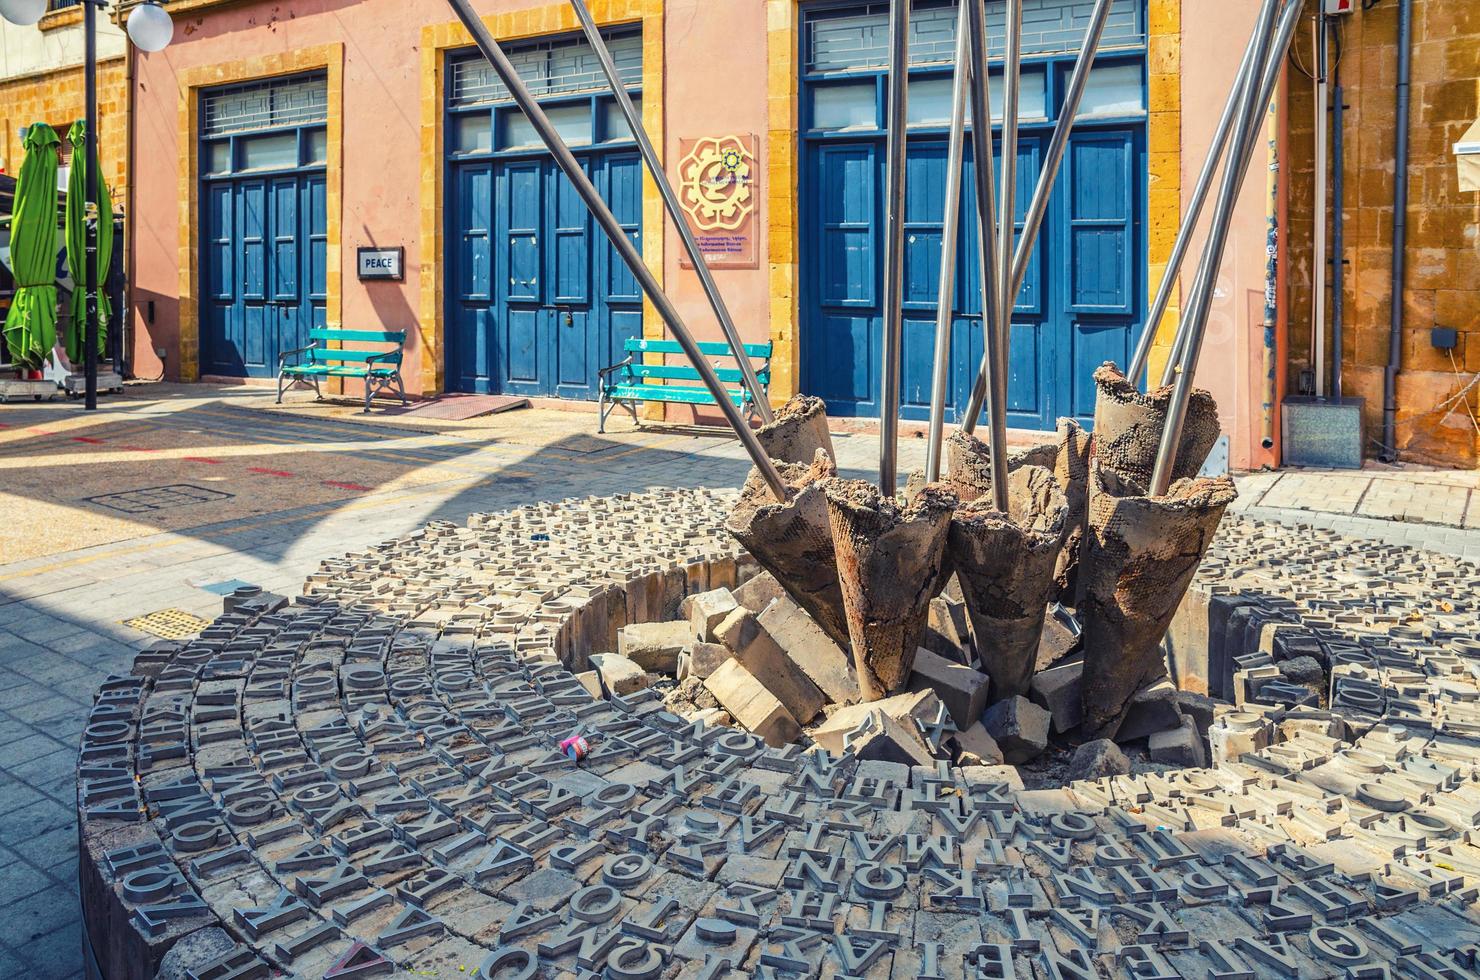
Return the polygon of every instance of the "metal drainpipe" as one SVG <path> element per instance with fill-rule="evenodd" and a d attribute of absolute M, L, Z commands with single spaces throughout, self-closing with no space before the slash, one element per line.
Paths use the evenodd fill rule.
<path fill-rule="evenodd" d="M 1331 268 L 1331 320 L 1332 324 L 1331 365 L 1331 394 L 1333 399 L 1339 401 L 1343 395 L 1342 378 L 1344 292 L 1344 156 L 1343 149 L 1344 91 L 1339 77 L 1339 58 L 1331 70 L 1333 87 L 1332 128 L 1332 229 L 1330 255 Z"/>
<path fill-rule="evenodd" d="M 1411 0 L 1398 0 L 1397 71 L 1395 124 L 1396 132 L 1391 291 L 1391 310 L 1388 360 L 1384 375 L 1384 392 L 1382 461 L 1391 462 L 1397 458 L 1396 437 L 1396 378 L 1401 365 L 1406 239 L 1406 212 L 1408 199 L 1409 117 L 1411 62 Z"/>

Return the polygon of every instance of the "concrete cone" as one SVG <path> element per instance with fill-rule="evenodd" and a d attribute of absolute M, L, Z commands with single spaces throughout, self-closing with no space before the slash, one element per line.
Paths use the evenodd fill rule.
<path fill-rule="evenodd" d="M 929 604 L 945 583 L 944 554 L 951 516 L 958 499 L 942 485 L 926 486 L 905 504 L 882 495 L 877 487 L 865 481 L 832 479 L 824 484 L 849 635 L 862 701 L 879 700 L 908 681 L 927 620 Z"/>
<path fill-rule="evenodd" d="M 963 504 L 991 494 L 991 451 L 987 443 L 958 429 L 945 441 L 945 455 L 947 463 L 947 474 L 942 480 L 956 495 Z M 1008 472 L 1024 465 L 1034 465 L 1054 470 L 1058 449 L 1055 443 L 1047 442 L 1040 444 L 1008 451 Z"/>
<path fill-rule="evenodd" d="M 1092 463 L 1085 552 L 1080 571 L 1084 596 L 1079 611 L 1084 633 L 1083 738 L 1114 738 L 1133 693 L 1167 671 L 1160 645 L 1226 509 L 1237 495 L 1231 479 L 1184 479 L 1174 483 L 1165 497 L 1144 497 L 1140 487 L 1122 480 L 1096 459 Z"/>
<path fill-rule="evenodd" d="M 745 547 L 761 566 L 771 573 L 787 592 L 840 647 L 847 648 L 849 636 L 838 577 L 827 503 L 819 482 L 836 476 L 836 466 L 825 452 L 817 450 L 809 466 L 778 461 L 777 466 L 793 495 L 786 503 L 778 503 L 756 470 L 751 472 L 726 523 L 727 530 Z"/>
<path fill-rule="evenodd" d="M 1029 692 L 1047 605 L 1055 589 L 1054 571 L 1068 525 L 1069 506 L 1054 474 L 1040 466 L 1022 465 L 1009 474 L 1009 514 L 996 510 L 988 497 L 961 506 L 952 517 L 947 551 L 961 588 L 983 664 L 991 678 L 993 702 Z"/>
<path fill-rule="evenodd" d="M 756 433 L 758 439 L 772 459 L 791 463 L 810 464 L 817 449 L 825 451 L 829 459 L 836 459 L 833 449 L 823 399 L 813 396 L 795 395 L 776 411 L 772 422 L 759 428 Z"/>
<path fill-rule="evenodd" d="M 1097 394 L 1094 424 L 1094 454 L 1102 467 L 1140 487 L 1149 487 L 1172 393 L 1170 385 L 1143 394 L 1127 380 L 1113 363 L 1107 362 L 1094 372 Z M 1172 481 L 1196 476 L 1218 438 L 1220 430 L 1216 404 L 1208 391 L 1194 388 L 1190 396 L 1181 439 L 1172 473 Z"/>

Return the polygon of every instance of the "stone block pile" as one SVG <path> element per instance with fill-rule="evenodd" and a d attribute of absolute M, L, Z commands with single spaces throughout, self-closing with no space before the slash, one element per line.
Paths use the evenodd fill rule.
<path fill-rule="evenodd" d="M 941 759 L 943 741 L 969 742 L 980 761 L 1054 728 L 1053 712 L 1030 693 L 987 709 L 993 724 L 956 732 L 948 699 L 925 687 L 866 704 L 836 697 L 844 673 L 807 674 L 837 708 L 808 723 L 811 744 L 781 743 L 670 711 L 658 683 L 618 693 L 607 658 L 683 666 L 655 631 L 621 640 L 629 624 L 680 622 L 693 636 L 686 662 L 712 667 L 689 691 L 743 661 L 712 651 L 727 619 L 725 589 L 783 651 L 821 628 L 807 619 L 776 617 L 748 558 L 715 529 L 731 495 L 658 491 L 534 506 L 426 528 L 325 563 L 297 597 L 245 596 L 195 639 L 141 650 L 131 672 L 103 683 L 83 733 L 78 765 L 79 885 L 88 940 L 108 980 L 304 978 L 737 978 L 1473 977 L 1480 964 L 1480 720 L 1479 570 L 1449 559 L 1237 521 L 1224 525 L 1170 632 L 1179 730 L 1209 731 L 1210 766 L 1126 774 L 1113 742 L 1086 742 L 1062 786 L 1025 790 L 1014 767 Z M 1300 657 L 1314 658 L 1324 675 L 1318 707 L 1303 702 L 1314 679 Z M 1217 708 L 1202 695 L 1230 695 L 1239 684 L 1243 704 Z M 572 737 L 586 738 L 585 752 L 561 751 Z M 917 761 L 911 731 L 934 758 Z"/>

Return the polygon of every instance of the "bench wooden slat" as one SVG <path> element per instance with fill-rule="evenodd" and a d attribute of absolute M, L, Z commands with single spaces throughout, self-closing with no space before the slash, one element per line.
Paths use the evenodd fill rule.
<path fill-rule="evenodd" d="M 682 354 L 684 349 L 676 341 L 630 338 L 624 342 L 624 352 L 631 353 Z M 734 352 L 727 342 L 699 342 L 697 345 L 701 353 L 708 356 L 734 357 Z M 753 358 L 770 358 L 772 354 L 772 344 L 768 343 L 743 345 L 746 355 Z"/>
<path fill-rule="evenodd" d="M 378 342 L 398 345 L 405 344 L 406 332 L 377 331 L 330 328 L 315 328 L 310 330 L 310 339 L 331 341 Z"/>
<path fill-rule="evenodd" d="M 673 385 L 638 385 L 618 384 L 612 386 L 607 394 L 610 398 L 690 404 L 714 404 L 714 399 L 707 388 Z M 728 394 L 737 406 L 742 407 L 749 401 L 748 393 L 742 390 L 727 390 Z"/>
<path fill-rule="evenodd" d="M 402 352 L 348 350 L 344 349 L 329 349 L 315 348 L 312 353 L 314 361 L 343 362 L 363 362 L 376 357 L 376 364 L 401 364 Z"/>
<path fill-rule="evenodd" d="M 697 381 L 701 379 L 698 371 L 691 367 L 674 365 L 647 365 L 634 363 L 630 369 L 632 376 L 640 378 Z M 744 379 L 738 368 L 716 368 L 715 372 L 721 382 L 732 384 L 739 384 Z M 758 380 L 763 384 L 769 383 L 769 370 L 760 368 L 757 372 Z"/>

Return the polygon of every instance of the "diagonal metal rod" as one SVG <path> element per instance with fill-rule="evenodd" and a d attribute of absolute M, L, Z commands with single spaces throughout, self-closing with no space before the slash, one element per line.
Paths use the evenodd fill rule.
<path fill-rule="evenodd" d="M 584 0 L 569 0 L 588 42 L 596 54 L 602 70 L 648 169 L 653 178 L 728 343 L 735 353 L 744 386 L 751 394 L 755 408 L 763 423 L 770 423 L 774 416 L 766 393 L 744 348 L 739 332 L 703 254 L 681 210 L 678 198 L 668 178 L 658 154 L 644 128 L 640 115 L 620 79 L 616 65 Z"/>
<path fill-rule="evenodd" d="M 888 105 L 886 155 L 886 246 L 883 294 L 883 330 L 880 411 L 880 490 L 886 496 L 892 496 L 897 488 L 897 448 L 903 320 L 903 295 L 905 176 L 905 157 L 907 134 L 907 92 L 909 20 L 911 0 L 890 0 Z"/>
<path fill-rule="evenodd" d="M 1285 9 L 1275 36 L 1274 48 L 1280 55 L 1267 60 L 1263 67 L 1256 98 L 1261 112 L 1269 105 L 1282 70 L 1284 54 L 1292 39 L 1300 18 L 1300 4 L 1291 2 Z M 1188 337 L 1185 323 L 1179 327 L 1160 382 L 1164 386 L 1170 383 L 1177 374 Z M 1257 141 L 1257 129 L 1252 129 L 1243 148 L 1236 147 L 1230 151 L 1230 159 L 1239 161 L 1236 165 L 1243 170 L 1247 168 Z M 1199 300 L 1199 293 L 1206 285 L 1196 277 L 1189 291 L 1188 310 L 1194 309 Z M 1212 283 L 1207 283 L 1206 288 L 1212 288 Z"/>
<path fill-rule="evenodd" d="M 1189 249 L 1220 162 L 1223 156 L 1233 129 L 1237 109 L 1242 105 L 1248 83 L 1260 70 L 1252 61 L 1257 39 L 1251 36 L 1235 75 L 1235 83 L 1231 88 L 1215 130 L 1213 141 L 1208 150 L 1172 249 L 1156 295 L 1150 307 L 1142 334 L 1125 376 L 1133 385 L 1138 383 L 1146 369 L 1157 331 L 1167 309 L 1184 260 Z"/>
<path fill-rule="evenodd" d="M 1002 323 L 998 382 L 1005 387 L 1008 383 L 1013 312 L 1017 293 L 1013 286 L 1013 246 L 1015 234 L 1019 92 L 1020 88 L 1022 0 L 1006 0 L 1005 51 L 1003 74 L 1003 115 L 1001 145 L 1001 172 L 999 176 L 998 231 L 997 257 L 998 261 L 997 285 Z"/>
<path fill-rule="evenodd" d="M 979 247 L 978 251 L 984 348 L 979 382 L 985 386 L 989 428 L 988 442 L 992 472 L 992 490 L 995 509 L 1005 513 L 1008 508 L 1004 386 L 999 383 L 1004 312 L 999 307 L 1000 293 L 993 278 L 996 267 L 996 239 L 991 116 L 988 95 L 989 78 L 986 66 L 986 29 L 984 0 L 961 0 L 969 9 L 969 64 L 971 69 L 970 108 L 973 124 L 971 128 Z M 982 404 L 979 399 L 962 424 L 969 433 Z"/>
<path fill-rule="evenodd" d="M 1030 258 L 1047 212 L 1082 97 L 1112 4 L 1115 0 L 1097 0 L 1074 68 L 1067 86 L 1062 110 L 1051 139 L 1045 159 L 1014 255 L 1012 296 L 1014 300 L 1022 287 Z M 961 428 L 968 433 L 973 432 L 986 395 L 985 363 L 978 373 L 970 394 Z"/>
<path fill-rule="evenodd" d="M 946 396 L 949 383 L 953 326 L 962 175 L 963 168 L 968 85 L 972 82 L 968 60 L 968 12 L 964 3 L 959 7 L 952 96 L 952 113 L 948 143 L 940 273 L 938 281 L 938 305 L 933 357 L 932 384 L 926 466 L 926 482 L 936 482 L 940 476 Z"/>
<path fill-rule="evenodd" d="M 466 0 L 446 0 L 477 45 L 587 207 L 612 246 L 647 295 L 706 386 L 776 499 L 785 502 L 790 495 L 780 474 L 735 405 L 710 364 L 705 360 L 678 312 L 603 199 L 498 44 Z"/>
<path fill-rule="evenodd" d="M 1201 346 L 1212 298 L 1212 285 L 1223 257 L 1233 212 L 1246 170 L 1259 117 L 1267 108 L 1267 99 L 1261 104 L 1262 86 L 1250 81 L 1233 140 L 1234 150 L 1224 171 L 1206 245 L 1201 258 L 1190 316 L 1185 326 L 1187 336 L 1179 364 L 1179 375 L 1175 381 L 1148 494 L 1162 497 L 1168 492 L 1193 384 L 1193 373 Z M 1255 63 L 1262 66 L 1283 61 L 1288 39 L 1281 36 L 1282 44 L 1276 47 L 1274 17 L 1279 0 L 1265 0 L 1254 29 L 1257 39 Z M 1286 10 L 1299 7 L 1300 0 L 1287 0 Z"/>

